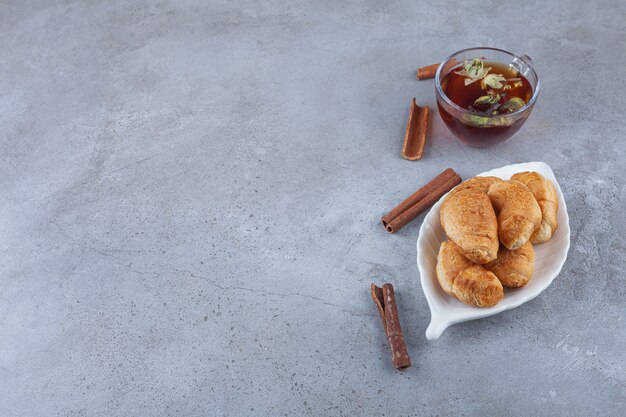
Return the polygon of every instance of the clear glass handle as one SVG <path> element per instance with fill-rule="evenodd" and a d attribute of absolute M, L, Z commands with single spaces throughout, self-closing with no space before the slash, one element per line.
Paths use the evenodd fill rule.
<path fill-rule="evenodd" d="M 530 69 L 529 68 L 533 63 L 532 59 L 529 56 L 524 54 L 519 57 L 516 56 L 512 61 L 512 64 L 515 69 L 521 74 L 525 76 L 529 73 Z"/>
<path fill-rule="evenodd" d="M 532 59 L 532 58 L 525 54 L 524 54 L 520 56 L 521 59 L 527 63 L 531 65 L 534 63 Z"/>

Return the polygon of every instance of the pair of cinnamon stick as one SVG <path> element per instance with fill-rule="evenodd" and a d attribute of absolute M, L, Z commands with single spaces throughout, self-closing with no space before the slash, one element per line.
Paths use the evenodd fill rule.
<path fill-rule="evenodd" d="M 395 300 L 395 296 L 393 286 L 388 283 L 383 284 L 382 288 L 371 283 L 371 295 L 378 309 L 388 341 L 390 347 L 393 366 L 397 369 L 404 370 L 411 366 L 410 358 L 407 351 L 402 332 Z"/>
<path fill-rule="evenodd" d="M 461 178 L 453 169 L 448 168 L 436 177 L 403 201 L 388 213 L 382 217 L 381 222 L 388 232 L 393 233 L 397 231 L 431 206 L 441 198 L 445 194 L 461 182 Z"/>

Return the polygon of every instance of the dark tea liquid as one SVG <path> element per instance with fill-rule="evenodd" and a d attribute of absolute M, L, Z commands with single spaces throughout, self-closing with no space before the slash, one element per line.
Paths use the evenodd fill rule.
<path fill-rule="evenodd" d="M 476 147 L 486 147 L 502 141 L 509 137 L 519 130 L 525 120 L 521 118 L 510 125 L 496 126 L 478 126 L 461 120 L 449 113 L 438 103 L 440 114 L 447 126 L 466 144 Z M 469 85 L 465 85 L 465 76 L 454 73 L 461 68 L 455 68 L 443 77 L 441 81 L 441 87 L 445 94 L 450 100 L 463 109 L 467 109 L 471 106 L 476 108 L 478 117 L 487 116 L 479 113 L 483 108 L 474 105 L 475 100 L 486 95 L 489 88 L 483 89 L 480 81 L 476 81 Z M 530 82 L 516 71 L 505 64 L 491 61 L 484 61 L 484 67 L 492 67 L 488 74 L 501 74 L 507 79 L 515 79 L 511 81 L 507 81 L 505 85 L 511 85 L 506 90 L 496 89 L 495 91 L 506 95 L 501 99 L 501 103 L 516 97 L 522 99 L 525 104 L 529 102 L 533 94 L 533 90 Z M 498 112 L 498 114 L 506 114 L 506 112 Z"/>

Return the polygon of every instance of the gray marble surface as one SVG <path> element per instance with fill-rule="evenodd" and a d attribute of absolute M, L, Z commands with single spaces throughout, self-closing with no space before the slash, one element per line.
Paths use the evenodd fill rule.
<path fill-rule="evenodd" d="M 0 416 L 220 416 L 431 415 L 446 416 L 525 415 L 618 416 L 626 411 L 625 168 L 626 3 L 622 1 L 499 2 L 495 1 L 390 2 L 90 1 L 13 1 L 0 6 Z M 571 220 L 571 250 L 561 274 L 541 296 L 511 312 L 450 327 L 437 342 L 428 342 L 423 335 L 430 318 L 415 262 L 415 242 L 423 215 L 395 235 L 386 234 L 378 220 L 391 206 L 450 165 L 466 178 L 487 169 L 536 159 L 550 163 L 563 188 Z M 433 81 L 415 81 L 415 70 L 464 47 L 497 46 L 533 57 L 544 89 L 529 122 L 511 141 L 485 151 L 464 147 L 451 136 L 436 114 L 423 160 L 409 163 L 399 156 L 411 96 L 432 107 L 435 103 Z M 394 283 L 413 367 L 403 373 L 392 370 L 387 346 L 368 288 L 371 281 Z"/>

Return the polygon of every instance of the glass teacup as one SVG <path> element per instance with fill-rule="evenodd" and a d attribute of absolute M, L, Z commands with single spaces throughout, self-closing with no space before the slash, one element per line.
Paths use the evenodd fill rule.
<path fill-rule="evenodd" d="M 532 111 L 540 90 L 540 83 L 537 75 L 532 65 L 532 60 L 526 55 L 518 56 L 506 51 L 494 48 L 471 48 L 454 53 L 441 63 L 437 71 L 435 78 L 437 102 L 440 116 L 448 128 L 461 142 L 474 147 L 487 147 L 501 142 L 509 138 L 521 128 Z M 444 88 L 452 88 L 452 85 L 442 85 L 448 80 L 447 76 L 452 72 L 458 73 L 463 68 L 464 62 L 473 60 L 478 58 L 482 59 L 487 67 L 489 62 L 503 64 L 524 78 L 532 89 L 532 94 L 529 100 L 520 108 L 505 114 L 487 114 L 461 107 L 454 102 L 445 92 Z"/>

